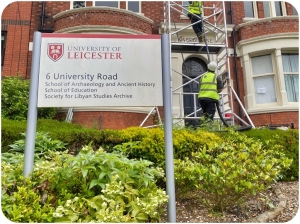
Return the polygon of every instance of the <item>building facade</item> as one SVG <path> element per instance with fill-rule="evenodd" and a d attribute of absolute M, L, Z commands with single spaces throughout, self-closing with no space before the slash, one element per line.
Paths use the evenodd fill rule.
<path fill-rule="evenodd" d="M 236 113 L 243 118 L 248 115 L 255 126 L 278 125 L 292 123 L 295 128 L 299 128 L 299 21 L 297 9 L 291 3 L 280 1 L 232 1 L 224 1 L 224 24 L 226 28 L 229 67 L 225 68 L 231 72 L 230 81 L 237 96 L 230 104 Z M 38 2 L 19 1 L 8 4 L 2 11 L 1 24 L 2 33 L 1 48 L 1 76 L 20 76 L 30 80 L 31 68 L 33 35 L 36 30 L 45 33 L 99 33 L 122 34 L 162 34 L 166 7 L 165 9 L 163 1 L 57 1 Z M 162 106 L 154 110 L 150 107 L 90 107 L 86 108 L 73 108 L 73 122 L 96 127 L 100 129 L 120 129 L 132 126 L 149 125 L 156 124 L 159 115 L 164 116 Z M 177 76 L 176 71 L 183 73 L 192 78 L 207 69 L 206 64 L 211 60 L 218 60 L 217 55 L 212 55 L 188 53 L 171 53 L 172 75 L 172 85 L 181 85 L 186 80 L 181 76 Z M 183 9 L 189 5 L 187 1 L 177 1 L 178 10 L 170 14 L 172 22 L 169 24 L 173 30 L 188 26 L 190 22 Z M 185 114 L 189 113 L 188 103 L 177 101 L 175 96 L 172 103 L 173 107 L 173 114 L 168 116 L 177 116 L 183 109 Z M 220 2 L 214 1 L 205 1 L 203 7 L 203 18 L 207 18 L 208 23 L 214 21 L 210 17 L 213 13 L 212 8 Z M 193 39 L 195 35 L 191 27 L 178 32 L 177 41 L 182 42 Z M 57 118 L 65 120 L 68 109 L 61 107 Z M 182 88 L 181 92 L 198 92 L 197 85 L 192 85 L 188 88 Z M 210 29 L 206 31 L 207 42 L 211 43 L 215 41 L 211 34 Z M 239 105 L 234 102 L 240 100 L 247 113 L 240 109 Z"/>

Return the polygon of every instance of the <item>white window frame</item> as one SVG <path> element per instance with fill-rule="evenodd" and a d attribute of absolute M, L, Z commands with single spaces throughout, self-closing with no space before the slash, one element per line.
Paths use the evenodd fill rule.
<path fill-rule="evenodd" d="M 284 72 L 283 69 L 283 65 L 282 67 L 282 71 L 281 71 L 283 75 L 283 80 L 285 79 L 285 75 L 288 74 L 294 75 L 298 75 L 299 78 L 300 74 L 298 70 L 298 72 Z M 288 51 L 282 50 L 280 54 L 280 55 L 281 58 L 284 53 L 285 54 L 298 54 L 299 56 L 299 51 Z M 299 104 L 299 95 L 298 98 L 298 102 L 289 102 L 287 98 L 287 103 L 290 104 Z M 284 80 L 283 85 L 286 92 L 286 90 L 285 81 Z M 280 59 L 282 64 L 282 58 L 281 59 L 280 57 Z"/>
<path fill-rule="evenodd" d="M 188 1 L 182 1 L 181 3 L 181 7 L 184 8 L 185 8 L 184 5 L 186 5 L 186 9 L 188 10 L 188 5 L 189 5 Z M 182 14 L 181 13 L 181 18 L 185 18 L 183 17 L 187 18 L 188 18 L 188 17 L 184 15 L 182 15 L 185 14 L 187 15 L 188 11 L 182 9 L 182 13 L 184 13 Z"/>
<path fill-rule="evenodd" d="M 274 52 L 270 51 L 271 52 L 265 52 L 262 54 L 256 54 L 250 55 L 251 71 L 253 85 L 253 89 L 254 103 L 255 107 L 270 106 L 277 106 L 278 104 L 278 90 L 277 86 L 278 86 L 276 78 L 276 66 L 275 68 L 276 62 Z M 263 103 L 257 103 L 256 94 L 257 90 L 255 88 L 255 81 L 254 83 L 255 78 L 264 77 L 268 77 L 273 77 L 274 83 L 274 88 L 276 96 L 276 100 L 275 102 Z M 252 58 L 262 56 L 266 56 L 270 54 L 272 66 L 272 71 L 271 73 L 261 74 L 254 75 L 253 73 L 252 66 L 253 65 Z"/>
<path fill-rule="evenodd" d="M 241 47 L 244 53 L 241 59 L 242 59 L 241 64 L 242 62 L 244 80 L 245 96 L 245 106 L 249 114 L 265 113 L 272 112 L 279 112 L 294 111 L 299 109 L 299 102 L 289 102 L 288 100 L 284 76 L 282 60 L 282 54 L 290 53 L 299 54 L 297 42 L 299 42 L 295 39 L 291 39 L 290 41 L 274 39 L 273 41 L 265 37 L 261 39 L 260 43 L 256 42 L 257 43 L 248 42 L 239 47 Z M 267 55 L 272 54 L 272 63 L 274 75 L 274 82 L 277 102 L 268 103 L 262 104 L 256 104 L 254 78 L 258 76 L 253 75 L 251 57 Z M 277 46 L 282 46 L 281 48 Z"/>
<path fill-rule="evenodd" d="M 273 15 L 273 13 L 271 11 L 272 8 L 271 3 L 270 1 L 264 1 L 263 4 L 263 10 L 265 11 L 264 5 L 265 3 L 268 4 L 269 8 L 268 7 L 269 15 L 268 17 L 265 16 L 267 15 L 264 15 L 264 18 L 272 17 Z"/>
<path fill-rule="evenodd" d="M 270 3 L 270 8 L 271 12 L 270 13 L 271 17 L 277 17 L 276 13 L 275 2 L 273 1 L 268 2 Z M 285 3 L 284 1 L 280 1 L 282 12 L 282 16 L 287 16 Z"/>
<path fill-rule="evenodd" d="M 243 22 L 251 21 L 254 20 L 258 19 L 258 16 L 257 3 L 256 1 L 252 1 L 253 7 L 253 18 L 251 17 L 247 17 L 243 18 Z"/>
<path fill-rule="evenodd" d="M 243 18 L 243 22 L 246 22 L 258 19 L 258 14 L 257 1 L 253 1 L 252 4 L 253 2 L 253 10 L 254 16 L 253 18 L 247 17 Z M 277 17 L 276 15 L 275 2 L 273 1 L 269 1 L 269 7 L 270 13 L 270 17 Z M 287 16 L 286 8 L 285 3 L 284 1 L 280 1 L 282 10 L 282 16 Z M 265 18 L 267 18 L 266 16 Z"/>
<path fill-rule="evenodd" d="M 141 7 L 142 9 L 141 5 L 141 1 L 137 1 L 139 4 L 138 8 L 139 6 L 139 12 L 133 12 L 141 15 L 143 15 L 142 11 L 141 13 Z M 73 2 L 75 1 L 71 1 L 70 4 L 70 9 L 73 9 L 73 5 L 74 7 Z M 126 1 L 126 10 L 130 10 L 130 11 L 132 10 L 128 9 L 128 1 Z M 119 9 L 120 7 L 120 1 L 118 1 L 118 5 L 119 6 L 115 7 Z M 96 1 L 93 1 L 93 6 L 97 5 L 96 4 Z M 86 6 L 86 1 L 82 1 L 85 2 L 85 8 Z"/>

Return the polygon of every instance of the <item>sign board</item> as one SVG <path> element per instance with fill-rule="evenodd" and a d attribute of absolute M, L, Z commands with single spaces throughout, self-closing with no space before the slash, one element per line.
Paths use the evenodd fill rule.
<path fill-rule="evenodd" d="M 161 39 L 160 35 L 156 35 L 90 34 L 42 34 L 38 95 L 38 107 L 76 107 L 99 106 L 111 107 L 118 106 L 162 106 L 162 73 L 161 50 Z"/>

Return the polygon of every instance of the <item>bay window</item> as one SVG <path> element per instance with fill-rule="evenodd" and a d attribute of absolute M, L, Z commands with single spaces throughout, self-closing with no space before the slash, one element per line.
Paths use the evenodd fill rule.
<path fill-rule="evenodd" d="M 285 2 L 281 1 L 263 1 L 262 4 L 264 14 L 264 18 L 270 17 L 285 16 L 287 15 L 285 4 Z M 244 10 L 245 16 L 244 21 L 247 21 L 251 19 L 258 18 L 258 6 L 256 1 L 244 1 Z M 295 11 L 293 7 L 293 11 L 294 15 L 297 15 L 296 9 Z"/>

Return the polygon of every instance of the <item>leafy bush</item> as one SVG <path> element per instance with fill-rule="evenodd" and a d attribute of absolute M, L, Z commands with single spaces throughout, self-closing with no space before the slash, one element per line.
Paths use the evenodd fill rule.
<path fill-rule="evenodd" d="M 22 135 L 26 130 L 26 121 L 17 121 L 5 119 L 2 119 L 1 122 L 1 151 L 4 152 L 8 151 L 10 147 L 8 146 L 11 144 L 20 139 L 21 139 Z"/>
<path fill-rule="evenodd" d="M 264 144 L 268 143 L 269 144 L 275 144 L 283 146 L 283 147 L 279 149 L 285 154 L 287 158 L 293 159 L 293 163 L 291 164 L 290 169 L 284 170 L 282 174 L 282 180 L 297 180 L 299 177 L 299 130 L 295 129 L 283 130 L 278 129 L 274 130 L 264 129 L 253 129 L 242 133 L 250 137 L 259 140 Z"/>
<path fill-rule="evenodd" d="M 48 133 L 41 132 L 37 132 L 36 134 L 35 145 L 34 155 L 38 158 L 46 157 L 49 151 L 52 151 L 63 150 L 67 144 L 59 140 L 52 140 L 48 135 Z M 15 142 L 14 144 L 10 145 L 9 144 L 10 149 L 9 152 L 15 152 L 24 153 L 25 151 L 25 138 Z M 26 134 L 22 132 L 22 136 L 26 137 Z"/>
<path fill-rule="evenodd" d="M 275 181 L 279 179 L 281 174 L 282 169 L 287 169 L 293 161 L 287 158 L 279 149 L 281 146 L 273 144 L 263 146 L 261 142 L 248 138 L 242 134 L 230 131 L 227 136 L 226 142 L 220 145 L 216 145 L 209 148 L 204 148 L 199 152 L 192 153 L 192 158 L 187 158 L 183 160 L 175 160 L 175 175 L 177 194 L 183 196 L 189 191 L 197 190 L 198 195 L 209 208 L 216 211 L 225 211 L 237 204 L 243 202 L 251 196 L 268 187 Z"/>
<path fill-rule="evenodd" d="M 4 194 L 2 198 L 2 210 L 8 219 L 14 222 L 40 222 L 42 223 L 47 222 L 51 222 L 55 219 L 52 216 L 54 209 L 49 203 L 42 205 L 40 203 L 41 198 L 39 194 L 26 186 L 18 186 L 17 191 L 13 193 L 13 197 Z"/>
<path fill-rule="evenodd" d="M 63 142 L 67 142 L 69 152 L 76 155 L 83 145 L 87 145 L 92 142 L 91 147 L 96 150 L 101 147 L 108 152 L 115 151 L 114 147 L 123 147 L 123 153 L 130 158 L 140 158 L 152 161 L 157 165 L 164 167 L 165 157 L 164 129 L 158 128 L 147 129 L 139 127 L 133 127 L 122 130 L 98 130 L 91 128 L 86 128 L 80 125 L 48 119 L 38 119 L 37 126 L 37 132 L 45 132 L 49 133 L 49 137 L 53 139 L 57 139 Z M 299 171 L 298 163 L 299 159 L 299 134 L 298 130 L 290 130 L 286 131 L 278 130 L 273 130 L 253 129 L 249 131 L 237 132 L 248 136 L 259 141 L 264 145 L 269 144 L 275 144 L 285 146 L 276 149 L 283 153 L 289 158 L 294 160 L 290 169 L 282 171 L 282 180 L 291 180 L 298 179 Z M 199 150 L 205 147 L 210 147 L 215 143 L 220 144 L 227 139 L 228 132 L 207 132 L 202 130 L 186 129 L 175 129 L 173 132 L 173 151 L 175 159 L 182 159 L 185 157 L 190 157 L 191 153 Z M 26 132 L 26 122 L 22 121 L 13 121 L 2 118 L 1 135 L 2 139 L 1 144 L 2 148 L 2 152 L 8 151 L 11 144 L 20 139 L 22 133 Z"/>
<path fill-rule="evenodd" d="M 149 160 L 153 162 L 159 166 L 164 167 L 165 157 L 165 151 L 164 130 L 160 128 L 145 129 L 141 128 L 129 128 L 131 129 L 126 129 L 119 132 L 123 140 L 129 141 L 129 139 L 123 136 L 130 136 L 130 143 L 123 142 L 122 152 L 129 156 L 129 158 L 141 158 Z M 205 132 L 200 130 L 196 131 L 190 130 L 183 130 L 173 130 L 173 138 L 174 158 L 182 158 L 190 156 L 192 152 L 196 152 L 201 148 L 205 146 L 209 146 L 214 143 L 221 143 L 223 140 L 216 135 L 212 133 Z M 120 150 L 120 146 L 113 147 Z M 135 142 L 135 144 L 131 143 Z"/>
<path fill-rule="evenodd" d="M 1 83 L 1 89 L 2 87 L 1 96 L 1 117 L 13 120 L 26 120 L 27 118 L 29 98 L 29 94 L 30 80 L 23 80 L 19 77 L 15 76 L 10 76 L 4 78 Z M 38 118 L 53 118 L 56 114 L 56 108 L 38 108 Z"/>
<path fill-rule="evenodd" d="M 7 218 L 16 222 L 155 222 L 159 221 L 162 211 L 161 206 L 167 202 L 166 192 L 156 186 L 156 179 L 164 177 L 164 173 L 162 169 L 153 167 L 151 162 L 143 160 L 130 160 L 124 157 L 120 154 L 105 152 L 101 149 L 94 151 L 90 145 L 82 148 L 76 157 L 64 152 L 50 150 L 47 154 L 46 161 L 43 156 L 35 162 L 34 170 L 30 178 L 25 178 L 22 174 L 22 162 L 15 163 L 17 159 L 25 156 L 18 151 L 13 152 L 22 156 L 16 157 L 9 156 L 2 161 L 2 199 L 1 201 L 3 213 Z"/>

